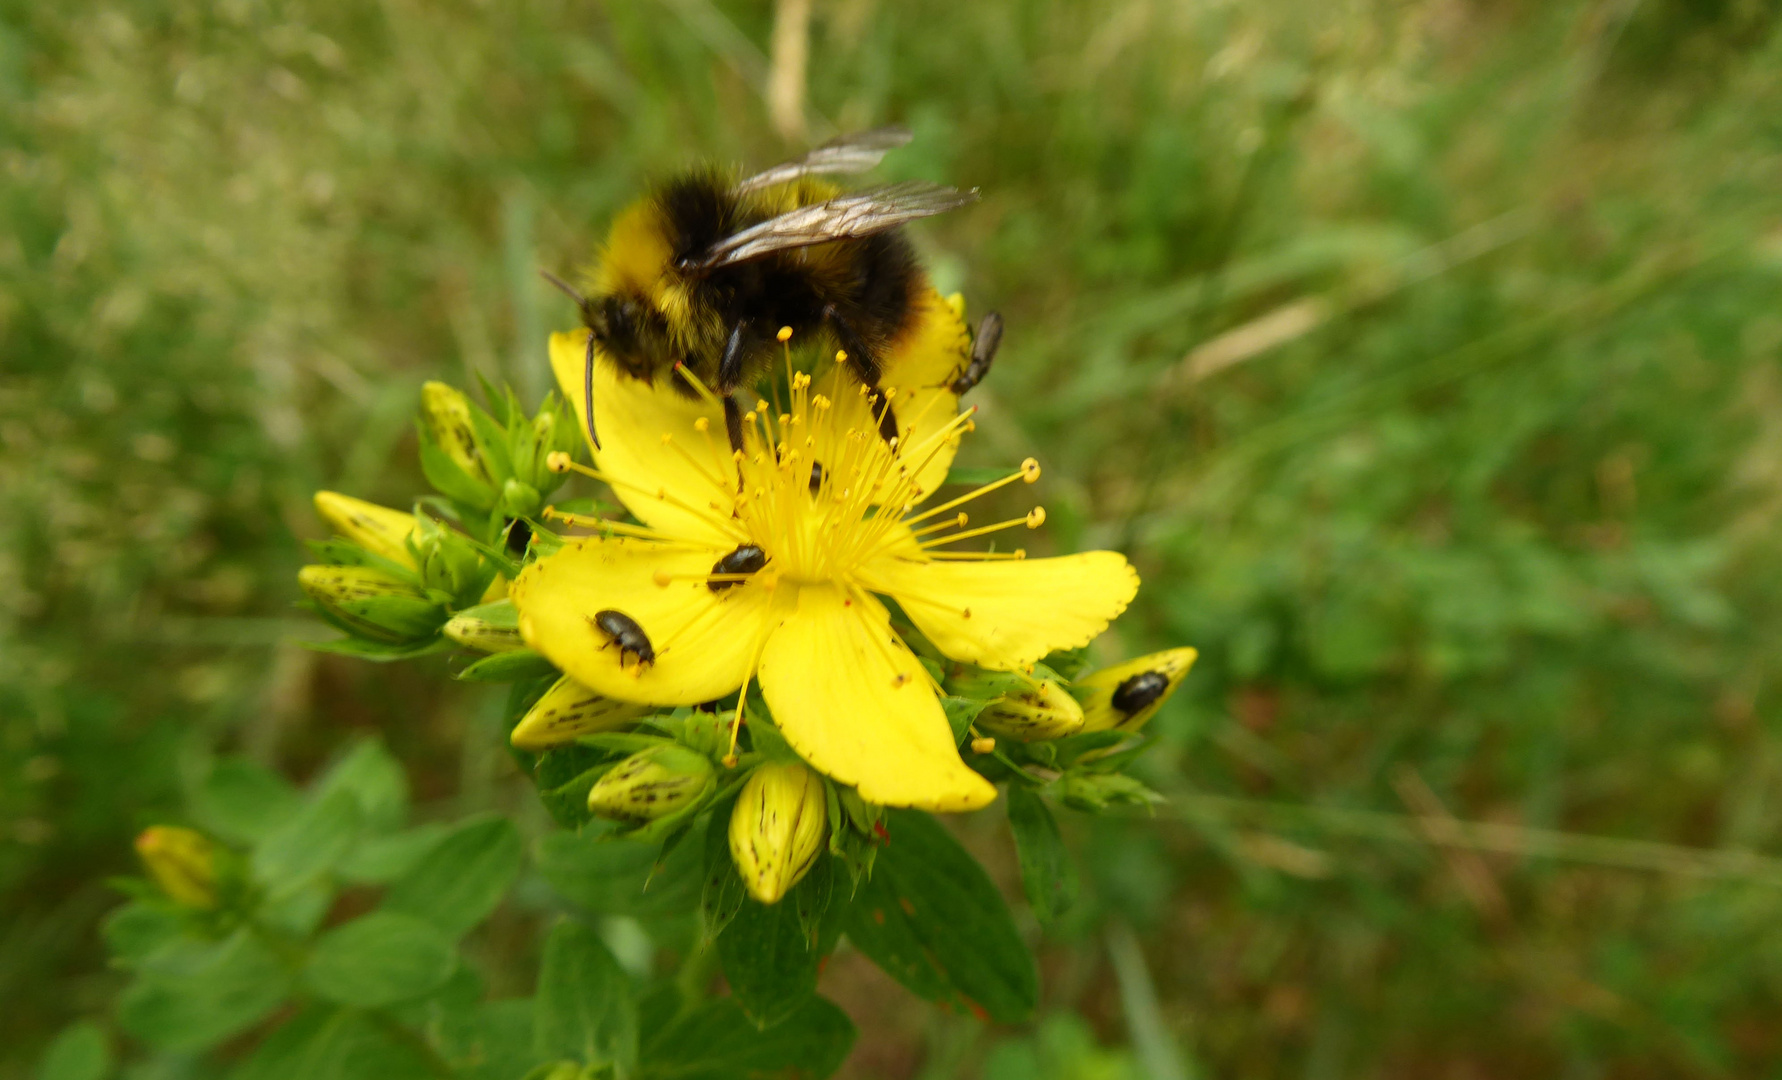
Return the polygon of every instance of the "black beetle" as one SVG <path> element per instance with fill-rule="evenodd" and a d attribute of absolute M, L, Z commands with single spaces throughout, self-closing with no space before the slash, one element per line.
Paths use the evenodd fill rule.
<path fill-rule="evenodd" d="M 764 549 L 752 544 L 742 544 L 716 561 L 709 572 L 713 575 L 739 575 L 754 574 L 763 568 L 768 560 Z M 715 594 L 743 582 L 732 580 L 712 580 L 707 582 L 708 589 Z"/>
<path fill-rule="evenodd" d="M 609 638 L 607 645 L 617 644 L 620 650 L 620 663 L 622 669 L 626 652 L 636 655 L 639 665 L 654 664 L 655 652 L 650 640 L 641 627 L 635 620 L 619 611 L 607 609 L 599 612 L 589 621 Z"/>
<path fill-rule="evenodd" d="M 1114 708 L 1129 717 L 1157 701 L 1169 688 L 1169 679 L 1160 671 L 1147 671 L 1133 676 L 1121 682 L 1112 695 L 1111 702 Z"/>

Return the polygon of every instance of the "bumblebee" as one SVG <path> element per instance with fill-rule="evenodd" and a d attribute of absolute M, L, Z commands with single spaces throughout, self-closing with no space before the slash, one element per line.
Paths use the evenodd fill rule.
<path fill-rule="evenodd" d="M 820 176 L 864 172 L 912 137 L 904 128 L 884 128 L 842 137 L 791 161 L 743 179 L 721 170 L 703 167 L 669 180 L 617 217 L 583 294 L 551 275 L 545 276 L 576 300 L 589 333 L 584 393 L 589 436 L 598 449 L 593 406 L 594 365 L 598 356 L 645 383 L 664 377 L 689 397 L 698 392 L 674 371 L 681 364 L 722 398 L 730 444 L 742 449 L 742 409 L 732 395 L 755 384 L 768 368 L 783 326 L 798 336 L 821 333 L 845 356 L 847 369 L 866 386 L 882 437 L 889 441 L 899 431 L 891 404 L 878 388 L 885 361 L 918 320 L 916 301 L 928 287 L 926 275 L 900 226 L 975 201 L 977 192 L 912 181 L 847 193 Z M 974 386 L 987 370 L 1000 334 L 1000 317 L 990 315 L 977 337 L 970 361 L 950 384 L 957 393 Z"/>

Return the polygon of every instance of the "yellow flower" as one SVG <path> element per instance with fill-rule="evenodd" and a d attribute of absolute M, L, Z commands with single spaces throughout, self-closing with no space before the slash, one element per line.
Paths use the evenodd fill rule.
<path fill-rule="evenodd" d="M 822 782 L 811 770 L 798 763 L 768 763 L 757 768 L 745 783 L 732 813 L 728 833 L 732 858 L 749 893 L 762 904 L 775 904 L 807 873 L 821 852 L 827 824 L 827 796 Z"/>
<path fill-rule="evenodd" d="M 165 894 L 182 906 L 205 910 L 217 907 L 215 860 L 215 846 L 209 839 L 190 829 L 172 826 L 151 826 L 137 836 L 135 847 L 146 868 Z"/>
<path fill-rule="evenodd" d="M 1124 731 L 1136 731 L 1142 728 L 1181 683 L 1199 654 L 1193 647 L 1180 647 L 1144 656 L 1096 671 L 1079 679 L 1075 684 L 1082 703 L 1085 718 L 1084 731 L 1096 731 L 1117 728 Z"/>
<path fill-rule="evenodd" d="M 761 402 L 745 418 L 746 454 L 729 451 L 720 402 L 617 375 L 612 364 L 596 365 L 596 419 L 603 443 L 590 474 L 609 483 L 642 526 L 559 515 L 561 521 L 598 527 L 604 535 L 580 538 L 523 571 L 510 590 L 526 641 L 574 679 L 606 697 L 671 705 L 710 702 L 757 680 L 777 726 L 802 759 L 877 804 L 956 812 L 992 801 L 995 787 L 962 762 L 931 676 L 895 632 L 880 596 L 891 596 L 927 638 L 949 657 L 1002 671 L 1027 667 L 1054 650 L 1082 646 L 1101 633 L 1137 592 L 1137 575 L 1120 554 L 1102 551 L 1028 561 L 1021 553 L 957 553 L 949 544 L 1006 528 L 1038 527 L 1044 509 L 984 528 L 969 528 L 960 507 L 981 494 L 1040 474 L 1032 459 L 1003 479 L 924 511 L 915 510 L 942 481 L 969 420 L 945 386 L 963 358 L 964 327 L 942 299 L 931 297 L 933 316 L 918 323 L 923 340 L 895 352 L 882 381 L 902 430 L 894 449 L 881 438 L 864 391 L 834 370 L 791 374 L 782 403 Z M 552 362 L 571 402 L 580 404 L 586 331 L 552 336 Z M 646 658 L 615 632 L 629 623 L 651 648 Z"/>

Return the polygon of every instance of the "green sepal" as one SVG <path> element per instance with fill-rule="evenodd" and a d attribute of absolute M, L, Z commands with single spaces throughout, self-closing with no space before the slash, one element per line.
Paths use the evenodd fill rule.
<path fill-rule="evenodd" d="M 488 655 L 470 664 L 453 677 L 462 681 L 505 683 L 560 674 L 553 664 L 540 654 L 530 649 L 521 648 Z"/>

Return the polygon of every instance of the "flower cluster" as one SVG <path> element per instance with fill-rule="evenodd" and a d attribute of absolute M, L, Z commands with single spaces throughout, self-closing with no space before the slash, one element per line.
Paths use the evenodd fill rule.
<path fill-rule="evenodd" d="M 567 825 L 603 818 L 617 835 L 672 843 L 702 813 L 723 808 L 732 860 L 744 888 L 763 904 L 783 898 L 827 851 L 857 876 L 870 873 L 885 807 L 964 812 L 990 804 L 1003 781 L 1091 811 L 1155 798 L 1122 770 L 1143 744 L 1142 728 L 1187 673 L 1195 650 L 1177 649 L 1085 674 L 1084 651 L 1134 599 L 1139 578 L 1122 555 L 1104 550 L 1037 559 L 996 543 L 1044 525 L 1041 505 L 984 525 L 971 519 L 984 496 L 1033 484 L 1042 470 L 1033 458 L 991 480 L 944 498 L 955 452 L 975 423 L 949 387 L 971 347 L 960 300 L 928 296 L 910 337 L 883 370 L 880 399 L 851 376 L 846 355 L 812 356 L 783 331 L 784 362 L 743 417 L 742 449 L 727 439 L 723 404 L 684 369 L 680 386 L 647 383 L 596 363 L 593 418 L 581 414 L 586 331 L 553 335 L 550 359 L 564 392 L 528 418 L 508 393 L 489 414 L 440 383 L 426 387 L 421 447 L 427 476 L 443 496 L 404 514 L 324 491 L 316 507 L 342 537 L 318 546 L 325 559 L 299 576 L 319 612 L 349 636 L 325 647 L 385 658 L 459 645 L 485 655 L 458 674 L 516 684 L 512 745 L 532 770 L 546 804 Z M 604 484 L 620 505 L 544 501 L 572 473 Z M 895 408 L 896 438 L 881 434 L 883 402 Z M 590 418 L 602 435 L 598 449 L 584 441 Z M 961 550 L 961 543 L 988 538 L 990 550 Z"/>

